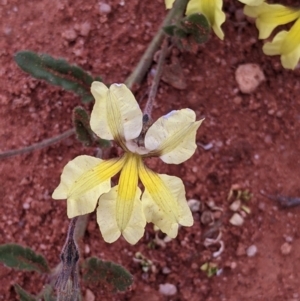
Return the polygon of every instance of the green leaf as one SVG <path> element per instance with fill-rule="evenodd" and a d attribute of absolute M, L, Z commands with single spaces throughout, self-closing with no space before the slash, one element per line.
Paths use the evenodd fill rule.
<path fill-rule="evenodd" d="M 30 74 L 34 77 L 39 79 L 43 79 L 51 84 L 60 86 L 65 89 L 73 92 L 81 96 L 83 102 L 89 102 L 94 100 L 90 92 L 90 88 L 91 84 L 94 80 L 94 78 L 79 67 L 75 65 L 70 65 L 66 60 L 62 59 L 55 59 L 47 54 L 38 54 L 31 51 L 26 50 L 15 53 L 14 58 L 19 67 L 24 71 Z M 103 80 L 99 77 L 97 77 L 98 82 Z"/>
<path fill-rule="evenodd" d="M 204 15 L 202 14 L 196 13 L 190 15 L 186 17 L 181 21 L 182 29 L 188 33 L 190 35 L 191 35 L 196 43 L 201 44 L 207 41 L 209 37 L 211 27 L 208 21 Z"/>
<path fill-rule="evenodd" d="M 112 286 L 112 290 L 117 291 L 123 291 L 127 289 L 132 283 L 133 279 L 132 275 L 123 267 L 112 262 L 108 261 L 103 261 L 96 257 L 91 257 L 86 259 L 83 265 L 83 280 L 89 284 L 100 285 L 108 285 Z"/>
<path fill-rule="evenodd" d="M 78 106 L 74 108 L 73 113 L 73 123 L 75 128 L 77 139 L 81 142 L 86 146 L 91 146 L 95 143 L 94 142 L 100 146 L 101 147 L 109 147 L 111 143 L 107 140 L 102 139 L 96 136 L 91 129 L 90 124 L 90 119 L 89 115 L 86 111 L 85 109 L 80 106 Z"/>
<path fill-rule="evenodd" d="M 15 284 L 14 287 L 14 289 L 16 293 L 19 297 L 21 301 L 38 301 L 37 297 L 33 295 L 32 295 L 26 291 L 20 286 L 17 284 Z"/>
<path fill-rule="evenodd" d="M 74 108 L 73 113 L 73 123 L 75 128 L 76 134 L 77 139 L 81 142 L 86 146 L 90 146 L 93 144 L 94 140 L 94 135 L 91 129 L 90 124 L 90 118 L 88 114 L 85 109 L 80 106 L 78 106 Z"/>
<path fill-rule="evenodd" d="M 35 253 L 32 249 L 23 247 L 17 244 L 5 244 L 0 246 L 0 262 L 9 267 L 14 268 L 19 270 L 36 271 L 42 273 L 48 273 L 50 270 L 47 263 L 46 259 L 42 256 Z"/>
<path fill-rule="evenodd" d="M 174 32 L 177 27 L 175 26 L 177 25 L 170 25 L 163 27 L 164 32 L 168 35 L 173 36 L 174 36 Z"/>

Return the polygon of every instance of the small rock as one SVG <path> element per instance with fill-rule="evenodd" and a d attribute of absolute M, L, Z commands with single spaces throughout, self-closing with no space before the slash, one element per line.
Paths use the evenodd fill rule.
<path fill-rule="evenodd" d="M 192 212 L 198 212 L 200 208 L 201 202 L 198 200 L 195 199 L 191 199 L 187 201 L 189 207 Z"/>
<path fill-rule="evenodd" d="M 65 30 L 62 34 L 62 37 L 66 39 L 67 41 L 72 42 L 76 40 L 77 36 L 77 34 L 75 30 L 73 29 L 67 29 L 69 30 Z"/>
<path fill-rule="evenodd" d="M 254 245 L 252 245 L 248 247 L 246 251 L 246 253 L 248 257 L 252 257 L 256 255 L 257 251 L 257 247 Z"/>
<path fill-rule="evenodd" d="M 99 9 L 100 13 L 107 14 L 109 14 L 111 11 L 111 6 L 109 4 L 101 2 L 99 5 Z"/>
<path fill-rule="evenodd" d="M 235 212 L 239 210 L 241 206 L 241 201 L 239 200 L 235 200 L 230 206 L 229 208 L 230 210 Z"/>
<path fill-rule="evenodd" d="M 95 301 L 95 296 L 91 290 L 87 289 L 86 291 L 85 298 L 84 300 L 87 301 Z"/>
<path fill-rule="evenodd" d="M 237 105 L 240 105 L 242 101 L 242 97 L 238 96 L 237 96 L 233 98 L 233 102 Z"/>
<path fill-rule="evenodd" d="M 172 296 L 176 294 L 177 293 L 177 289 L 175 285 L 168 283 L 164 283 L 166 284 L 160 284 L 159 287 L 159 292 L 164 295 L 167 296 Z"/>
<path fill-rule="evenodd" d="M 169 274 L 171 271 L 171 269 L 167 267 L 163 267 L 162 272 L 164 274 Z"/>
<path fill-rule="evenodd" d="M 259 65 L 255 64 L 245 64 L 238 66 L 238 67 L 235 73 L 235 77 L 238 84 L 239 88 L 242 93 L 250 94 L 250 93 L 254 92 L 261 82 L 265 80 L 265 78 L 264 74 Z"/>
<path fill-rule="evenodd" d="M 28 210 L 30 208 L 30 204 L 28 203 L 24 203 L 23 205 L 23 209 L 26 210 Z"/>
<path fill-rule="evenodd" d="M 283 243 L 280 249 L 281 249 L 281 253 L 284 255 L 286 255 L 290 254 L 292 247 L 289 243 L 285 242 L 286 243 Z"/>
<path fill-rule="evenodd" d="M 258 205 L 259 210 L 264 211 L 266 210 L 266 204 L 263 202 L 259 202 Z"/>
<path fill-rule="evenodd" d="M 89 22 L 83 22 L 85 23 L 81 24 L 80 29 L 80 35 L 86 37 L 89 35 L 91 28 L 91 26 Z"/>
<path fill-rule="evenodd" d="M 89 245 L 86 244 L 84 247 L 84 250 L 85 254 L 89 254 L 90 253 L 90 249 Z"/>
<path fill-rule="evenodd" d="M 238 213 L 234 213 L 230 220 L 229 221 L 232 225 L 237 226 L 241 226 L 244 222 L 244 218 Z"/>

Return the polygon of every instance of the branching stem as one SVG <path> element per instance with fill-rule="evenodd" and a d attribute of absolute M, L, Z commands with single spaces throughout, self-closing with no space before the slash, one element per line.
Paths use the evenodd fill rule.
<path fill-rule="evenodd" d="M 165 38 L 163 42 L 162 48 L 160 54 L 155 74 L 149 93 L 147 102 L 144 111 L 144 115 L 147 115 L 150 120 L 153 107 L 159 84 L 159 83 L 162 73 L 164 63 L 168 47 L 168 38 Z"/>
<path fill-rule="evenodd" d="M 75 129 L 69 129 L 63 133 L 54 137 L 46 139 L 42 141 L 23 148 L 11 150 L 5 152 L 1 152 L 0 155 L 0 160 L 6 158 L 11 157 L 16 155 L 28 153 L 32 151 L 44 148 L 60 141 L 67 138 L 75 133 Z"/>

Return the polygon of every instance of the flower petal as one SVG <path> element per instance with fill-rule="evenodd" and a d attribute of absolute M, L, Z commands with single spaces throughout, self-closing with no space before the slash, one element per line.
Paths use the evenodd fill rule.
<path fill-rule="evenodd" d="M 288 32 L 286 31 L 281 31 L 275 36 L 272 42 L 268 42 L 264 44 L 263 48 L 263 52 L 267 55 L 280 55 L 281 53 L 282 44 L 287 35 Z"/>
<path fill-rule="evenodd" d="M 207 18 L 215 33 L 222 41 L 224 38 L 224 34 L 221 28 L 221 26 L 225 21 L 226 17 L 224 12 L 222 10 L 223 1 L 221 0 L 190 0 L 188 3 L 186 13 L 188 15 L 196 13 L 202 13 Z"/>
<path fill-rule="evenodd" d="M 264 0 L 239 0 L 239 2 L 246 4 L 250 6 L 257 6 L 263 3 L 264 2 L 266 1 Z"/>
<path fill-rule="evenodd" d="M 295 20 L 300 16 L 300 10 L 295 8 L 286 7 L 282 5 L 278 4 L 272 4 L 262 3 L 261 5 L 255 6 L 250 6 L 246 5 L 244 8 L 244 12 L 247 16 L 251 17 L 256 18 L 256 26 L 259 31 L 259 39 L 264 39 L 269 37 L 271 33 L 277 26 L 281 25 L 286 24 Z"/>
<path fill-rule="evenodd" d="M 138 169 L 140 157 L 132 154 L 126 154 L 126 162 L 121 172 L 118 186 L 113 188 L 109 193 L 103 194 L 100 198 L 97 213 L 97 218 L 100 229 L 105 241 L 112 242 L 116 240 L 122 234 L 129 243 L 134 244 L 143 236 L 146 220 L 143 213 L 142 205 L 140 199 L 141 192 L 138 186 Z"/>
<path fill-rule="evenodd" d="M 119 185 L 115 187 L 108 193 L 102 195 L 99 200 L 99 205 L 97 211 L 97 220 L 103 237 L 106 242 L 113 242 L 118 239 L 121 233 L 129 243 L 134 244 L 143 236 L 146 222 L 143 212 L 142 205 L 140 200 L 141 192 L 138 186 L 138 167 L 140 159 L 138 156 L 131 154 L 126 154 L 126 162 L 120 174 Z"/>
<path fill-rule="evenodd" d="M 279 32 L 274 38 L 272 42 L 266 43 L 263 47 L 263 52 L 268 55 L 281 55 L 281 61 L 284 68 L 289 69 L 295 69 L 299 61 L 300 57 L 300 38 L 299 34 L 300 30 L 300 19 L 298 19 L 292 27 L 289 32 L 285 31 Z"/>
<path fill-rule="evenodd" d="M 113 159 L 106 161 L 89 156 L 78 156 L 64 167 L 61 177 L 61 181 L 59 185 L 53 193 L 52 198 L 55 199 L 67 199 L 67 214 L 69 218 L 80 215 L 83 215 L 94 211 L 100 195 L 109 191 L 111 187 L 110 178 L 120 171 L 124 163 L 124 158 Z"/>
<path fill-rule="evenodd" d="M 171 9 L 175 0 L 165 0 L 166 9 Z"/>
<path fill-rule="evenodd" d="M 133 154 L 129 153 L 125 155 L 127 156 L 126 161 L 120 175 L 118 189 L 118 194 L 116 206 L 116 218 L 118 226 L 122 232 L 126 227 L 130 219 L 133 210 L 134 200 L 136 192 L 138 185 L 138 171 L 139 157 Z"/>
<path fill-rule="evenodd" d="M 158 156 L 166 163 L 170 163 L 179 164 L 190 158 L 196 150 L 195 138 L 196 132 L 203 120 L 195 122 L 195 112 L 189 109 L 181 109 L 183 110 L 173 111 L 166 115 L 159 118 L 148 130 L 145 137 L 145 145 L 146 149 L 150 150 L 149 156 Z"/>
<path fill-rule="evenodd" d="M 178 224 L 185 226 L 193 226 L 193 218 L 185 197 L 185 191 L 183 183 L 179 178 L 162 174 L 157 174 L 141 164 L 139 170 L 139 175 L 142 182 L 145 187 L 145 190 L 142 197 L 142 202 L 147 222 L 152 222 L 165 233 L 172 238 L 176 237 L 178 232 Z"/>
<path fill-rule="evenodd" d="M 121 233 L 127 241 L 131 244 L 137 243 L 139 239 L 143 236 L 145 227 L 146 221 L 143 211 L 142 203 L 140 199 L 141 194 L 141 190 L 137 187 L 135 196 L 132 201 L 133 205 L 133 209 L 129 221 L 127 225 L 123 231 L 121 231 L 117 223 L 116 216 L 117 204 L 117 200 L 119 187 L 115 185 L 109 192 L 102 195 L 99 200 L 99 205 L 97 209 L 97 222 L 104 240 L 109 243 L 116 241 L 120 237 Z"/>
<path fill-rule="evenodd" d="M 142 113 L 131 91 L 123 84 L 112 84 L 109 89 L 102 83 L 98 82 L 93 82 L 92 84 L 91 91 L 96 101 L 92 112 L 90 124 L 93 131 L 100 137 L 104 139 L 110 140 L 114 139 L 122 145 L 124 145 L 124 140 L 126 141 L 138 137 L 142 128 Z"/>

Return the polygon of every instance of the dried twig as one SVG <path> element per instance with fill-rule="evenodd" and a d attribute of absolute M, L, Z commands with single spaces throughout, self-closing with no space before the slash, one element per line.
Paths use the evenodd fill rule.
<path fill-rule="evenodd" d="M 300 205 L 300 198 L 298 197 L 292 197 L 280 195 L 270 195 L 266 193 L 262 190 L 261 189 L 260 194 L 268 198 L 277 202 L 283 207 L 288 208 L 288 207 L 292 207 Z"/>

